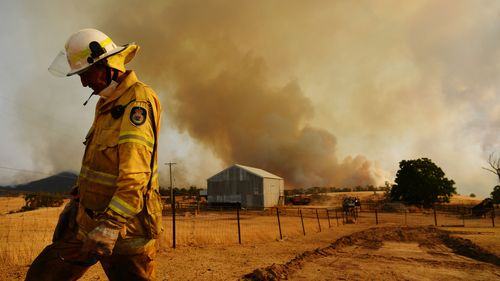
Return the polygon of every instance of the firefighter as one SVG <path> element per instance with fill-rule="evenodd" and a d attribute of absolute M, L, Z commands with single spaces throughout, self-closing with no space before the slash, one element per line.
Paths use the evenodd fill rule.
<path fill-rule="evenodd" d="M 96 106 L 94 121 L 84 141 L 85 149 L 78 181 L 72 192 L 73 197 L 60 215 L 53 238 L 53 243 L 45 248 L 33 262 L 27 273 L 26 280 L 77 280 L 94 264 L 99 262 L 110 280 L 156 280 L 155 260 L 157 239 L 162 230 L 161 223 L 161 209 L 157 171 L 157 147 L 160 124 L 160 103 L 156 94 L 150 87 L 139 81 L 134 71 L 126 70 L 125 66 L 135 55 L 139 48 L 136 44 L 117 46 L 107 35 L 95 29 L 83 29 L 70 36 L 65 46 L 65 50 L 58 54 L 49 68 L 50 73 L 60 76 L 80 75 L 82 86 L 93 89 L 92 95 L 100 96 Z"/>

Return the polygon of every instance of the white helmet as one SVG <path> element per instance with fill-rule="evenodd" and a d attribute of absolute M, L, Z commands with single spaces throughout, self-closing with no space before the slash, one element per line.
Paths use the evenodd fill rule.
<path fill-rule="evenodd" d="M 89 28 L 87 29 L 83 29 L 73 34 L 66 42 L 64 51 L 60 51 L 50 66 L 48 71 L 57 76 L 70 76 L 76 74 L 82 73 L 95 63 L 110 56 L 118 53 L 124 50 L 128 46 L 118 46 L 105 34 L 98 30 Z"/>

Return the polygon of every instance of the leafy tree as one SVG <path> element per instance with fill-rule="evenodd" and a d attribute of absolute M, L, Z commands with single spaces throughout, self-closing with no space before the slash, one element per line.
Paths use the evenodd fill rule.
<path fill-rule="evenodd" d="M 159 190 L 161 196 L 170 196 L 170 190 L 171 189 L 167 188 L 160 187 Z"/>
<path fill-rule="evenodd" d="M 475 198 L 476 197 L 475 193 L 471 193 L 469 196 L 472 198 Z"/>
<path fill-rule="evenodd" d="M 199 189 L 195 186 L 190 186 L 188 192 L 189 196 L 195 197 L 196 196 L 199 194 Z"/>
<path fill-rule="evenodd" d="M 491 193 L 491 197 L 493 201 L 494 204 L 500 204 L 500 185 L 496 185 Z"/>
<path fill-rule="evenodd" d="M 399 163 L 400 168 L 397 173 L 395 181 L 395 185 L 391 188 L 390 195 L 391 200 L 402 201 L 410 204 L 421 205 L 428 207 L 437 202 L 448 202 L 451 195 L 457 192 L 454 186 L 455 182 L 446 178 L 443 170 L 427 158 L 421 158 L 416 160 L 404 160 Z"/>

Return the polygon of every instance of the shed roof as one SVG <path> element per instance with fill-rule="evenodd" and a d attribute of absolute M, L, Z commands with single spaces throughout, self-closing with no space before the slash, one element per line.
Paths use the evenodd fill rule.
<path fill-rule="evenodd" d="M 206 180 L 209 180 L 217 176 L 227 170 L 233 167 L 237 167 L 238 168 L 246 171 L 259 177 L 264 178 L 279 179 L 283 180 L 283 178 L 258 168 L 246 166 L 238 164 L 234 164 L 211 177 Z"/>
<path fill-rule="evenodd" d="M 260 177 L 265 178 L 282 179 L 282 178 L 278 176 L 261 169 L 237 164 L 232 165 L 235 166 L 245 170 Z"/>

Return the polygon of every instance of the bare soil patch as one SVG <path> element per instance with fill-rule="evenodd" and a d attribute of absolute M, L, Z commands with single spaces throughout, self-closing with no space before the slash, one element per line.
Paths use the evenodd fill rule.
<path fill-rule="evenodd" d="M 286 263 L 280 264 L 275 263 L 265 268 L 257 269 L 245 276 L 245 280 L 451 280 L 498 280 L 500 276 L 500 257 L 484 249 L 467 239 L 453 236 L 452 232 L 432 227 L 376 227 L 345 236 L 337 240 L 329 246 L 302 253 Z"/>

